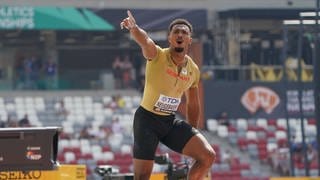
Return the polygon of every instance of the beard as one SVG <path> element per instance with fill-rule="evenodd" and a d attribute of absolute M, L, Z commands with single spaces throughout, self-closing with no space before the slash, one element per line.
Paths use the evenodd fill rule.
<path fill-rule="evenodd" d="M 174 48 L 175 52 L 180 53 L 184 51 L 184 48 L 182 47 L 176 47 Z"/>

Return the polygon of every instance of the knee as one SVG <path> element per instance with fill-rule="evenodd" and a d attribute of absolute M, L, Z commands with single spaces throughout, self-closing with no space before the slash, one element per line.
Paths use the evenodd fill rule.
<path fill-rule="evenodd" d="M 139 170 L 135 169 L 134 172 L 134 180 L 149 180 L 152 172 L 152 169 L 148 168 L 150 167 L 145 166 L 145 168 L 140 168 Z"/>
<path fill-rule="evenodd" d="M 215 162 L 216 158 L 216 152 L 213 149 L 209 150 L 202 154 L 201 158 L 197 160 L 201 162 L 200 163 L 206 166 L 207 167 L 209 167 Z"/>
<path fill-rule="evenodd" d="M 212 148 L 209 152 L 208 150 L 208 153 L 207 153 L 205 158 L 206 162 L 207 165 L 210 166 L 215 162 L 216 158 L 216 153 Z"/>

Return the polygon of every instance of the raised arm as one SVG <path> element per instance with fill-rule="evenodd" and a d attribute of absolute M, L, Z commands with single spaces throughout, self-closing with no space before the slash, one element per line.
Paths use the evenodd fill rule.
<path fill-rule="evenodd" d="M 125 28 L 129 30 L 131 35 L 141 48 L 142 50 L 143 56 L 147 59 L 152 59 L 156 57 L 157 53 L 157 51 L 156 46 L 154 42 L 148 35 L 144 30 L 137 25 L 135 20 L 131 12 L 129 10 L 127 11 L 128 17 L 124 19 L 123 19 L 121 23 L 120 22 L 121 29 Z"/>

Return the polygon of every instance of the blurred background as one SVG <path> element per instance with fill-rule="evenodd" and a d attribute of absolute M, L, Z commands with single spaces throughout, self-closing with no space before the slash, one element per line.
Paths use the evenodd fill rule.
<path fill-rule="evenodd" d="M 127 16 L 126 10 L 130 9 L 136 19 L 138 25 L 147 31 L 152 39 L 161 46 L 167 46 L 167 27 L 174 18 L 186 18 L 193 24 L 194 32 L 190 54 L 202 70 L 200 88 L 202 109 L 201 128 L 218 154 L 217 163 L 211 168 L 211 178 L 217 180 L 265 180 L 277 177 L 318 177 L 320 172 L 319 161 L 320 122 L 319 107 L 320 88 L 319 73 L 319 29 L 319 0 L 196 0 L 67 0 L 26 0 L 22 1 L 0 0 L 0 127 L 25 127 L 59 126 L 63 127 L 59 143 L 58 161 L 63 164 L 85 164 L 87 168 L 87 179 L 100 179 L 94 170 L 98 165 L 108 164 L 119 168 L 121 173 L 132 172 L 132 127 L 133 113 L 138 106 L 143 92 L 145 62 L 138 46 L 131 38 L 128 32 L 120 29 L 119 23 Z M 160 145 L 157 154 L 168 153 L 173 162 L 182 162 L 185 158 Z M 184 118 L 184 102 L 181 103 L 178 118 Z M 163 172 L 165 168 L 160 165 L 155 165 L 154 172 Z"/>

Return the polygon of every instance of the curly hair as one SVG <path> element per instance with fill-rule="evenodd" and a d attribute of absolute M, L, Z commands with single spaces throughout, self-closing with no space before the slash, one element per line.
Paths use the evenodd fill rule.
<path fill-rule="evenodd" d="M 168 29 L 168 33 L 169 31 L 170 33 L 173 28 L 173 26 L 177 25 L 178 24 L 186 25 L 189 29 L 191 33 L 193 32 L 193 28 L 191 23 L 187 20 L 186 19 L 178 18 L 180 19 L 176 19 L 171 22 Z"/>

